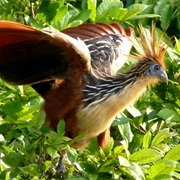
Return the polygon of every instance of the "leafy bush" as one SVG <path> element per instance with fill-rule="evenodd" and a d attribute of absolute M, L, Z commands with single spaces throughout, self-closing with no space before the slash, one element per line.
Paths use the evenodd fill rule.
<path fill-rule="evenodd" d="M 61 178 L 55 169 L 59 159 L 59 151 L 63 149 L 67 149 L 68 155 L 65 161 L 67 172 L 67 179 L 159 179 L 180 179 L 180 144 L 179 146 L 180 136 L 179 128 L 180 122 L 180 102 L 179 98 L 180 92 L 180 70 L 179 66 L 180 48 L 180 42 L 178 39 L 180 35 L 180 6 L 178 0 L 161 0 L 157 1 L 139 0 L 131 0 L 126 2 L 126 4 L 119 0 L 105 0 L 103 1 L 91 0 L 76 1 L 64 0 L 1 0 L 0 5 L 0 19 L 6 19 L 16 21 L 27 24 L 39 29 L 48 28 L 55 30 L 60 30 L 87 22 L 98 22 L 102 21 L 107 23 L 118 22 L 126 26 L 132 25 L 136 32 L 138 23 L 146 27 L 150 26 L 152 19 L 157 23 L 157 31 L 160 35 L 166 30 L 165 39 L 169 46 L 165 59 L 167 63 L 167 71 L 169 79 L 169 85 L 159 84 L 157 87 L 147 91 L 145 95 L 132 107 L 128 108 L 124 113 L 120 114 L 114 122 L 111 128 L 113 138 L 105 149 L 98 149 L 95 138 L 86 150 L 80 151 L 74 149 L 70 147 L 73 142 L 82 138 L 81 136 L 72 140 L 64 136 L 64 132 L 65 126 L 64 121 L 60 121 L 57 132 L 52 131 L 44 123 L 45 116 L 44 112 L 40 107 L 43 101 L 34 90 L 27 86 L 14 87 L 0 80 L 0 112 L 1 116 L 0 123 L 0 179 L 57 179 Z M 172 35 L 176 36 L 174 43 L 169 40 Z"/>

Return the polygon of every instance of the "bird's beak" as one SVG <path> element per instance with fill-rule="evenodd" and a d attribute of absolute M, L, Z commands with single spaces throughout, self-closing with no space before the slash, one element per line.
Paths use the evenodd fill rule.
<path fill-rule="evenodd" d="M 168 83 L 168 77 L 166 73 L 162 68 L 157 75 L 158 79 L 162 80 L 161 81 L 166 83 L 167 85 Z"/>

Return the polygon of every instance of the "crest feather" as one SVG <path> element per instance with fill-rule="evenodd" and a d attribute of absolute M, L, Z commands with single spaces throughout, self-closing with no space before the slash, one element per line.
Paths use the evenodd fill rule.
<path fill-rule="evenodd" d="M 151 31 L 149 31 L 140 25 L 139 24 L 139 29 L 140 39 L 135 38 L 132 40 L 131 40 L 133 45 L 137 51 L 137 53 L 133 53 L 132 57 L 140 61 L 147 60 L 160 64 L 165 69 L 164 56 L 168 47 L 162 40 L 163 40 L 164 35 L 161 35 L 157 40 L 156 32 L 156 28 L 155 23 L 152 23 L 152 26 Z"/>

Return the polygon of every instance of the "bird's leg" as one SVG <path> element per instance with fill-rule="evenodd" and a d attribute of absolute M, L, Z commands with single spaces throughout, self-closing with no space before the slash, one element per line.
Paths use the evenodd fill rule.
<path fill-rule="evenodd" d="M 109 142 L 111 137 L 110 136 L 110 131 L 111 130 L 107 129 L 105 131 L 98 135 L 97 139 L 98 141 L 98 146 L 101 148 L 105 148 L 108 143 Z"/>
<path fill-rule="evenodd" d="M 64 166 L 64 161 L 67 155 L 67 154 L 66 150 L 62 150 L 60 154 L 60 159 L 58 164 L 56 168 L 57 172 L 61 174 L 62 175 L 62 179 L 65 179 L 65 176 L 66 170 Z"/>

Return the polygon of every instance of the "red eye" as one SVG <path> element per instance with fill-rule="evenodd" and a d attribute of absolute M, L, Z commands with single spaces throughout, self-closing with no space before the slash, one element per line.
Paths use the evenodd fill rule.
<path fill-rule="evenodd" d="M 160 71 L 160 66 L 159 65 L 155 65 L 154 68 L 154 70 L 158 71 L 159 69 Z"/>

